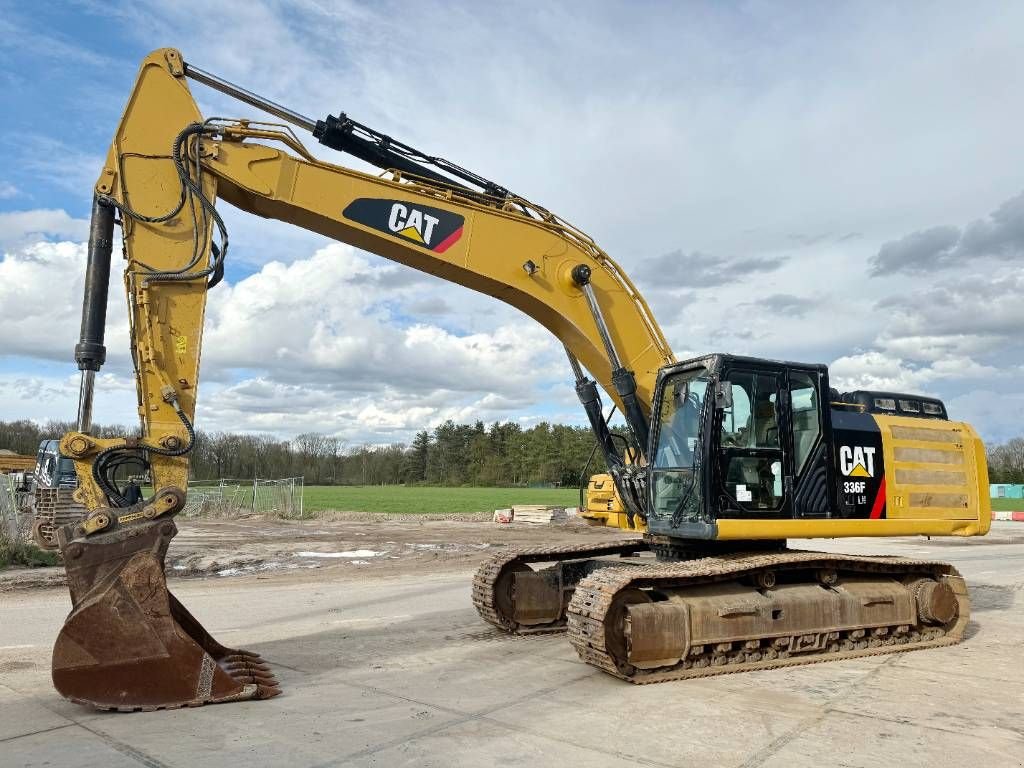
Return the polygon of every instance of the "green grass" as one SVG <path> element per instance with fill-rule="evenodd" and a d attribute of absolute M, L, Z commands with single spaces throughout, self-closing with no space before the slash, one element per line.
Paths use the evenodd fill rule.
<path fill-rule="evenodd" d="M 1024 511 L 1024 499 L 998 498 L 991 498 L 991 508 L 996 511 Z"/>
<path fill-rule="evenodd" d="M 578 502 L 578 489 L 457 487 L 385 486 L 306 486 L 304 493 L 304 512 L 309 513 L 327 510 L 413 514 L 435 514 L 487 512 L 517 504 L 541 504 L 575 506 Z M 1024 499 L 993 499 L 992 510 L 1024 511 Z"/>
<path fill-rule="evenodd" d="M 30 567 L 51 566 L 57 565 L 59 561 L 57 553 L 43 550 L 33 543 L 29 542 L 12 542 L 5 538 L 0 538 L 0 569 L 6 568 L 12 565 L 18 565 Z"/>
<path fill-rule="evenodd" d="M 579 502 L 577 489 L 449 487 L 395 486 L 306 486 L 304 493 L 304 513 L 311 513 L 325 510 L 414 514 L 435 514 L 487 512 L 520 504 L 574 506 Z"/>

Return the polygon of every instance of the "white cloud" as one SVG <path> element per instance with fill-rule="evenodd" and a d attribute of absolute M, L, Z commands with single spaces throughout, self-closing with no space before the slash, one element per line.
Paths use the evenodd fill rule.
<path fill-rule="evenodd" d="M 0 262 L 0 345 L 0 358 L 6 355 L 27 357 L 73 364 L 73 350 L 79 335 L 86 254 L 85 244 L 68 242 L 39 242 L 4 253 Z M 128 358 L 127 341 L 127 318 L 120 282 L 114 277 L 108 299 L 107 326 L 108 359 L 116 366 L 123 365 Z"/>
<path fill-rule="evenodd" d="M 363 255 L 347 245 L 332 244 L 290 264 L 271 263 L 244 280 L 214 289 L 209 296 L 197 425 L 205 429 L 268 431 L 288 435 L 312 429 L 338 435 L 349 441 L 393 442 L 407 439 L 411 432 L 450 418 L 461 420 L 517 418 L 544 405 L 545 388 L 560 381 L 568 392 L 570 376 L 559 346 L 545 329 L 527 318 L 470 333 L 458 333 L 417 320 L 397 321 L 391 307 L 441 300 L 437 289 L 461 306 L 468 290 L 444 283 L 424 282 L 415 272 Z M 27 372 L 0 380 L 0 403 L 6 403 L 5 414 L 73 414 L 77 388 L 72 353 L 78 330 L 86 247 L 81 244 L 40 242 L 6 254 L 0 264 L 0 325 L 6 329 L 0 355 L 66 364 L 68 376 Z M 124 301 L 115 274 L 108 309 L 108 383 L 128 381 L 128 334 Z M 108 392 L 102 401 L 113 408 L 109 414 L 97 405 L 96 421 L 121 421 L 134 411 L 134 390 L 122 391 L 118 403 Z M 33 389 L 46 395 L 31 401 Z"/>
<path fill-rule="evenodd" d="M 998 369 L 977 362 L 967 357 L 950 357 L 933 361 L 930 365 L 915 366 L 898 357 L 890 356 L 881 351 L 873 350 L 837 358 L 830 366 L 830 376 L 833 386 L 843 390 L 857 390 L 861 389 L 906 392 L 935 393 L 934 386 L 944 380 L 964 380 L 981 379 L 998 374 Z"/>
<path fill-rule="evenodd" d="M 420 321 L 403 327 L 392 315 L 388 305 L 405 300 L 414 303 L 437 293 L 461 297 L 470 292 L 450 284 L 433 285 L 406 278 L 416 274 L 365 256 L 347 245 L 330 244 L 309 257 L 287 265 L 275 262 L 235 285 L 210 293 L 204 362 L 216 369 L 252 369 L 273 371 L 277 381 L 318 384 L 335 390 L 371 392 L 393 381 L 405 391 L 426 391 L 434 388 L 478 392 L 493 390 L 521 394 L 531 389 L 541 358 L 557 347 L 549 333 L 529 319 L 477 333 L 458 334 Z"/>
<path fill-rule="evenodd" d="M 62 209 L 37 209 L 21 211 L 0 212 L 0 246 L 4 249 L 30 243 L 42 237 L 50 236 L 58 239 L 80 241 L 87 236 L 88 224 L 87 220 L 74 218 Z"/>
<path fill-rule="evenodd" d="M 0 199 L 11 199 L 21 194 L 20 190 L 12 184 L 8 182 L 0 181 Z"/>
<path fill-rule="evenodd" d="M 482 394 L 439 389 L 421 393 L 404 389 L 400 381 L 397 385 L 384 383 L 373 393 L 354 393 L 298 384 L 284 384 L 257 377 L 225 387 L 215 383 L 203 393 L 196 425 L 208 430 L 269 432 L 288 435 L 309 431 L 321 432 L 340 438 L 348 444 L 407 442 L 415 431 L 435 426 L 448 419 L 460 422 L 522 420 L 538 405 L 532 398 L 514 399 L 495 393 Z"/>
<path fill-rule="evenodd" d="M 62 421 L 75 421 L 79 386 L 79 375 L 73 363 L 68 365 L 66 373 L 0 373 L 0 413 L 4 419 L 28 419 L 43 423 L 51 420 Z M 97 377 L 95 404 L 97 414 L 102 414 L 104 424 L 121 424 L 132 430 L 138 423 L 134 383 L 132 379 L 121 375 L 103 373 Z"/>

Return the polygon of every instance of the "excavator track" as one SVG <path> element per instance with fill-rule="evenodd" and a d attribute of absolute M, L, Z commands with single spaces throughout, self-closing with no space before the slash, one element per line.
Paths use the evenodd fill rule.
<path fill-rule="evenodd" d="M 969 619 L 970 605 L 965 582 L 953 566 L 940 562 L 887 557 L 852 556 L 793 550 L 778 552 L 748 553 L 645 566 L 601 569 L 579 581 L 568 608 L 568 636 L 582 660 L 626 681 L 642 684 L 776 668 L 951 645 L 960 642 Z M 807 613 L 817 599 L 821 616 L 845 617 L 846 622 L 822 623 Z M 731 623 L 740 630 L 733 636 L 721 628 Z"/>
<path fill-rule="evenodd" d="M 605 544 L 566 545 L 515 551 L 494 556 L 480 567 L 474 577 L 472 591 L 472 600 L 480 616 L 495 627 L 516 634 L 530 634 L 565 631 L 565 609 L 577 581 L 587 572 L 596 567 L 616 564 L 614 560 L 602 561 L 593 558 L 620 556 L 624 557 L 649 551 L 648 545 L 642 538 Z M 520 600 L 543 603 L 539 611 L 526 610 L 531 616 L 526 620 L 516 614 L 515 603 L 516 591 Z M 540 571 L 532 571 L 528 564 L 555 561 L 558 566 Z M 585 567 L 573 573 L 560 566 L 573 561 L 585 561 Z M 529 582 L 516 575 L 529 573 L 538 575 Z"/>

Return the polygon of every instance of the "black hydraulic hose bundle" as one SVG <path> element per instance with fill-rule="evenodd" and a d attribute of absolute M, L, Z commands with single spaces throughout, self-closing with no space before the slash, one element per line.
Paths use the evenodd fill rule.
<path fill-rule="evenodd" d="M 122 218 L 147 223 L 164 223 L 179 215 L 188 203 L 193 221 L 193 255 L 186 265 L 172 270 L 157 270 L 140 261 L 147 282 L 176 282 L 208 278 L 207 288 L 212 288 L 222 280 L 228 247 L 228 233 L 222 218 L 202 187 L 202 169 L 198 144 L 198 137 L 216 135 L 216 129 L 200 122 L 187 125 L 175 138 L 170 155 L 181 184 L 180 198 L 168 212 L 149 217 L 131 208 L 125 189 L 123 202 L 108 196 L 97 195 L 94 201 L 81 335 L 75 354 L 80 370 L 98 371 L 105 360 L 104 333 L 113 236 L 114 210 L 121 211 Z M 175 397 L 171 402 L 188 435 L 188 441 L 175 449 L 151 445 L 110 447 L 99 452 L 91 467 L 93 479 L 114 507 L 129 506 L 128 501 L 117 486 L 114 473 L 121 467 L 134 462 L 148 469 L 150 454 L 172 457 L 188 454 L 195 443 L 195 428 Z M 194 270 L 203 258 L 205 238 L 211 218 L 219 232 L 220 244 L 210 243 L 210 263 L 204 269 Z M 123 184 L 123 156 L 119 156 Z"/>
<path fill-rule="evenodd" d="M 197 142 L 192 142 L 193 148 L 189 150 L 190 140 L 204 135 L 215 136 L 218 129 L 202 123 L 192 123 L 184 128 L 175 138 L 170 155 L 181 184 L 181 192 L 177 202 L 168 212 L 154 216 L 148 216 L 131 209 L 125 189 L 123 203 L 108 196 L 98 196 L 97 201 L 120 211 L 124 217 L 145 223 L 164 223 L 174 218 L 189 204 L 193 221 L 193 254 L 188 264 L 174 270 L 157 270 L 144 263 L 139 262 L 146 270 L 146 279 L 152 282 L 193 280 L 210 276 L 208 287 L 212 288 L 222 280 L 229 243 L 227 229 L 214 204 L 202 189 L 202 166 Z M 201 259 L 204 252 L 202 235 L 206 233 L 210 218 L 216 225 L 220 239 L 220 245 L 212 244 L 210 264 L 202 270 L 191 271 Z M 124 154 L 118 157 L 123 185 L 124 173 L 123 164 Z M 199 204 L 201 216 L 197 216 L 196 200 Z M 190 162 L 194 164 L 194 169 L 189 168 Z"/>

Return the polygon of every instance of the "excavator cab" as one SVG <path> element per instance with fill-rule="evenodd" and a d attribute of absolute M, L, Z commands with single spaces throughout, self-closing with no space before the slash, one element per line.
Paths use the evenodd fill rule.
<path fill-rule="evenodd" d="M 829 391 L 827 367 L 714 354 L 665 368 L 659 376 L 650 441 L 649 528 L 652 533 L 684 538 L 715 539 L 717 519 L 770 519 L 819 516 L 828 512 L 827 500 L 835 495 L 835 475 L 829 462 L 830 418 L 823 406 Z"/>
<path fill-rule="evenodd" d="M 841 535 L 911 535 L 925 530 L 940 535 L 969 535 L 987 530 L 983 448 L 970 426 L 949 420 L 943 403 L 934 398 L 902 393 L 862 391 L 841 394 L 830 387 L 827 366 L 715 354 L 664 367 L 656 384 L 650 433 L 647 526 L 650 534 L 677 540 L 773 540 L 781 546 L 786 539 Z"/>

